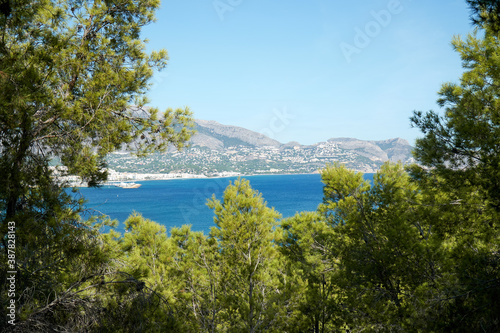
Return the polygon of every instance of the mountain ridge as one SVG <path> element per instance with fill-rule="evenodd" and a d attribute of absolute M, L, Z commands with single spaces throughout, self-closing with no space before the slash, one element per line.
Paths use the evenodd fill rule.
<path fill-rule="evenodd" d="M 226 147 L 234 145 L 238 145 L 254 147 L 263 146 L 280 146 L 281 143 L 262 134 L 237 126 L 225 125 L 212 120 L 205 120 L 195 119 L 195 128 L 197 132 L 191 140 L 192 145 L 206 146 L 212 148 L 205 140 L 209 140 L 219 148 Z M 210 136 L 212 140 L 208 139 Z"/>
<path fill-rule="evenodd" d="M 387 161 L 409 164 L 414 162 L 412 155 L 413 149 L 405 139 L 395 138 L 383 140 L 361 140 L 354 138 L 333 138 L 310 145 L 303 145 L 294 141 L 286 143 L 281 143 L 262 134 L 241 127 L 221 124 L 215 121 L 195 120 L 195 128 L 197 132 L 191 139 L 188 146 L 180 151 L 172 147 L 166 153 L 155 153 L 142 158 L 138 158 L 126 152 L 117 152 L 108 156 L 109 167 L 117 172 L 150 173 L 162 174 L 167 173 L 212 176 L 232 174 L 244 175 L 255 174 L 317 173 L 328 164 L 337 163 L 343 164 L 348 168 L 365 173 L 374 173 Z"/>
<path fill-rule="evenodd" d="M 363 140 L 347 137 L 333 137 L 327 140 L 309 145 L 303 145 L 296 141 L 292 141 L 287 143 L 282 143 L 276 140 L 270 138 L 265 135 L 239 126 L 227 125 L 211 120 L 205 120 L 195 119 L 197 133 L 193 136 L 190 142 L 192 147 L 205 147 L 213 150 L 222 151 L 234 147 L 248 147 L 252 148 L 267 147 L 274 147 L 281 150 L 296 147 L 303 149 L 307 149 L 315 147 L 332 145 L 342 150 L 350 151 L 376 162 L 383 162 L 387 161 L 409 163 L 413 161 L 411 153 L 413 148 L 406 139 L 398 138 L 392 138 L 384 140 Z"/>

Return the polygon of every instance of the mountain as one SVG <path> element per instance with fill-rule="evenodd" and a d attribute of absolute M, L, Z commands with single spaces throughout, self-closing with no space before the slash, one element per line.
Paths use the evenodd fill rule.
<path fill-rule="evenodd" d="M 394 139 L 390 139 L 382 141 L 374 141 L 379 147 L 387 153 L 387 156 L 390 161 L 395 162 L 401 161 L 410 163 L 414 161 L 412 153 L 413 148 L 408 141 L 400 138 L 396 138 Z"/>
<path fill-rule="evenodd" d="M 195 120 L 197 133 L 191 140 L 191 145 L 194 146 L 207 147 L 216 150 L 222 150 L 229 147 L 239 146 L 252 147 L 257 147 L 270 146 L 277 147 L 281 146 L 281 143 L 262 134 L 240 127 L 221 124 L 215 121 L 199 120 Z"/>
<path fill-rule="evenodd" d="M 406 140 L 399 138 L 390 139 L 381 141 L 367 141 L 350 138 L 333 138 L 328 140 L 329 143 L 336 144 L 338 148 L 345 150 L 354 152 L 361 156 L 366 157 L 373 161 L 384 162 L 389 160 L 395 162 L 411 163 L 413 160 L 412 153 L 413 147 Z"/>
<path fill-rule="evenodd" d="M 335 163 L 341 163 L 351 169 L 366 173 L 376 172 L 385 161 L 401 162 L 405 164 L 414 162 L 411 154 L 412 148 L 407 141 L 399 138 L 377 141 L 370 141 L 351 138 L 334 138 L 311 145 L 303 145 L 294 141 L 283 144 L 264 135 L 241 127 L 226 125 L 214 121 L 200 120 L 195 120 L 197 133 L 191 138 L 189 148 L 178 151 L 173 148 L 165 153 L 156 153 L 140 159 L 124 152 L 119 152 L 108 155 L 108 164 L 110 168 L 118 172 L 191 174 L 211 176 L 230 173 L 247 175 L 254 174 L 312 173 L 322 169 L 328 164 Z"/>
<path fill-rule="evenodd" d="M 246 147 L 250 148 L 267 147 L 275 147 L 281 150 L 295 147 L 302 149 L 314 148 L 319 146 L 326 147 L 331 146 L 344 151 L 364 157 L 378 164 L 387 161 L 409 163 L 413 161 L 411 153 L 413 148 L 406 140 L 399 138 L 390 139 L 381 141 L 369 141 L 352 138 L 332 138 L 325 142 L 321 142 L 313 145 L 302 145 L 295 141 L 283 144 L 262 134 L 241 127 L 221 124 L 215 121 L 199 120 L 195 120 L 197 132 L 191 140 L 191 147 L 206 147 L 213 150 L 222 151 L 231 147 Z"/>

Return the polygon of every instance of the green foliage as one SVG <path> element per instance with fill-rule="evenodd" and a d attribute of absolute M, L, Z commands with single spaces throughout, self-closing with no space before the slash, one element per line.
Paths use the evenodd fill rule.
<path fill-rule="evenodd" d="M 148 219 L 144 219 L 140 214 L 135 213 L 125 221 L 125 233 L 120 241 L 120 246 L 122 254 L 126 257 L 127 267 L 130 271 L 129 273 L 136 279 L 147 282 L 149 287 L 157 292 L 162 293 L 167 281 L 165 281 L 167 268 L 166 266 L 171 258 L 173 252 L 167 241 L 166 228 Z"/>
<path fill-rule="evenodd" d="M 299 315 L 295 317 L 290 316 L 292 331 L 301 332 L 314 332 L 314 333 L 335 331 L 342 323 L 342 315 L 343 308 L 339 299 L 340 291 L 334 274 L 336 263 L 334 255 L 335 251 L 334 245 L 331 240 L 333 230 L 322 218 L 317 212 L 303 212 L 293 217 L 282 220 L 281 225 L 284 231 L 284 236 L 280 245 L 282 253 L 285 255 L 297 293 L 302 295 L 298 307 Z"/>
<path fill-rule="evenodd" d="M 220 313 L 223 308 L 222 297 L 222 290 L 220 270 L 220 255 L 216 241 L 212 238 L 207 238 L 202 232 L 194 232 L 187 225 L 180 228 L 172 228 L 170 241 L 176 249 L 174 260 L 170 273 L 171 279 L 170 284 L 174 286 L 177 313 L 179 320 L 184 323 L 183 332 L 219 332 L 223 326 L 223 322 Z"/>
<path fill-rule="evenodd" d="M 497 0 L 465 0 L 471 9 L 472 12 L 471 19 L 474 24 L 480 26 L 488 25 L 496 31 L 500 31 L 500 2 Z"/>
<path fill-rule="evenodd" d="M 6 281 L 7 271 L 17 270 L 16 281 L 16 305 L 18 319 L 30 319 L 21 326 L 25 332 L 42 331 L 48 327 L 71 327 L 80 321 L 86 323 L 85 318 L 75 315 L 75 322 L 67 322 L 67 313 L 75 311 L 77 313 L 84 308 L 93 308 L 93 304 L 78 298 L 76 291 L 84 285 L 86 280 L 93 276 L 106 273 L 109 268 L 109 257 L 102 249 L 101 237 L 98 232 L 99 224 L 92 226 L 96 220 L 83 221 L 79 214 L 82 210 L 81 203 L 70 198 L 68 194 L 56 185 L 51 184 L 50 171 L 39 179 L 45 186 L 31 188 L 22 200 L 26 208 L 19 212 L 17 216 L 23 223 L 15 222 L 15 248 L 8 246 L 7 237 L 7 222 L 2 223 L 2 250 L 0 254 L 1 266 L 0 278 Z M 1 310 L 1 326 L 6 323 L 7 296 L 6 285 L 2 283 Z M 15 251 L 15 269 L 7 267 L 8 249 Z M 108 224 L 107 220 L 100 223 Z"/>
<path fill-rule="evenodd" d="M 3 30 L 0 42 L 0 120 L 2 151 L 2 188 L 7 190 L 7 215 L 12 218 L 25 189 L 19 187 L 24 183 L 21 178 L 28 173 L 29 165 L 46 165 L 46 158 L 57 156 L 68 169 L 69 174 L 79 175 L 93 187 L 106 178 L 104 156 L 124 145 L 142 154 L 165 149 L 171 143 L 180 149 L 192 133 L 192 123 L 189 110 L 168 110 L 160 117 L 157 109 L 144 107 L 147 101 L 144 97 L 154 70 L 162 70 L 166 65 L 167 56 L 164 50 L 146 55 L 144 43 L 140 38 L 140 29 L 152 21 L 159 2 L 155 0 L 142 1 L 139 5 L 127 0 L 117 2 L 101 1 L 84 2 L 68 0 L 62 1 L 12 2 L 12 15 L 1 21 Z M 36 184 L 26 183 L 30 187 Z"/>
<path fill-rule="evenodd" d="M 471 193 L 478 191 L 486 202 L 500 211 L 500 158 L 499 149 L 500 127 L 500 105 L 497 97 L 499 93 L 498 88 L 500 61 L 500 46 L 499 35 L 493 31 L 487 26 L 483 37 L 478 37 L 476 33 L 469 35 L 465 41 L 458 37 L 453 40 L 454 47 L 460 54 L 466 71 L 462 76 L 460 84 L 446 83 L 440 91 L 439 105 L 444 108 L 444 117 L 432 111 L 425 114 L 416 111 L 412 119 L 413 125 L 421 129 L 425 136 L 417 141 L 415 155 L 422 164 L 432 168 L 450 184 L 457 187 L 468 186 Z"/>
<path fill-rule="evenodd" d="M 95 219 L 84 221 L 80 215 L 83 211 L 83 200 L 72 199 L 48 166 L 51 159 L 58 158 L 67 169 L 68 174 L 78 175 L 91 186 L 96 186 L 106 178 L 105 155 L 123 146 L 133 149 L 139 154 L 165 150 L 168 144 L 181 148 L 192 133 L 192 123 L 188 109 L 168 110 L 160 116 L 158 109 L 145 107 L 147 101 L 144 97 L 154 70 L 162 70 L 166 65 L 167 55 L 165 51 L 145 53 L 145 42 L 140 37 L 141 28 L 153 20 L 160 1 L 152 0 L 137 2 L 128 0 L 112 1 L 47 0 L 21 1 L 2 1 L 0 5 L 0 156 L 0 195 L 1 279 L 5 281 L 7 247 L 7 222 L 14 222 L 16 226 L 16 249 L 17 275 L 16 290 L 17 318 L 21 320 L 18 329 L 24 332 L 56 330 L 63 331 L 79 331 L 99 326 L 99 320 L 112 320 L 102 314 L 109 295 L 101 286 L 100 279 L 113 276 L 111 286 L 120 280 L 115 251 L 106 252 L 106 243 L 111 237 L 101 235 L 98 231 L 100 226 Z M 157 298 L 136 292 L 127 296 L 126 306 L 119 305 L 114 309 L 123 309 L 136 301 Z M 1 292 L 2 318 L 0 323 L 4 324 L 7 298 Z"/>
<path fill-rule="evenodd" d="M 443 85 L 438 102 L 444 109 L 444 116 L 432 111 L 426 113 L 416 112 L 412 118 L 413 125 L 421 129 L 425 136 L 417 141 L 415 155 L 425 168 L 413 166 L 409 171 L 422 190 L 428 207 L 420 209 L 421 214 L 430 221 L 436 238 L 441 242 L 445 257 L 442 263 L 443 273 L 439 281 L 439 292 L 434 295 L 435 302 L 433 309 L 440 317 L 433 329 L 449 331 L 475 331 L 494 332 L 499 330 L 500 320 L 498 303 L 495 299 L 500 291 L 499 251 L 500 193 L 500 117 L 498 91 L 500 50 L 498 22 L 498 5 L 496 1 L 468 1 L 471 5 L 479 28 L 483 29 L 468 36 L 466 40 L 456 37 L 452 44 L 460 54 L 465 71 L 458 84 L 448 83 Z"/>
<path fill-rule="evenodd" d="M 209 207 L 214 209 L 216 227 L 211 229 L 210 236 L 216 240 L 220 250 L 219 270 L 223 292 L 221 296 L 225 308 L 221 314 L 229 332 L 249 332 L 278 331 L 280 320 L 278 314 L 285 301 L 281 296 L 281 290 L 285 288 L 286 282 L 279 258 L 279 253 L 276 243 L 280 238 L 281 234 L 276 228 L 276 219 L 281 216 L 273 209 L 267 207 L 260 194 L 251 188 L 248 181 L 240 179 L 227 187 L 224 193 L 222 202 L 214 198 L 208 202 Z"/>
<path fill-rule="evenodd" d="M 329 239 L 332 253 L 324 258 L 331 261 L 335 271 L 335 282 L 340 289 L 345 309 L 344 318 L 351 328 L 358 329 L 363 327 L 381 331 L 407 331 L 413 323 L 407 321 L 414 309 L 415 297 L 414 292 L 417 287 L 428 280 L 425 278 L 432 275 L 432 243 L 428 242 L 429 235 L 424 232 L 425 227 L 415 213 L 420 201 L 420 195 L 416 187 L 400 165 L 385 164 L 375 176 L 372 186 L 363 180 L 361 175 L 347 169 L 343 166 L 329 166 L 322 173 L 322 178 L 325 185 L 324 203 L 319 207 L 319 211 L 333 228 Z"/>
<path fill-rule="evenodd" d="M 476 32 L 464 41 L 457 37 L 452 43 L 461 56 L 466 70 L 459 84 L 445 83 L 440 92 L 439 104 L 445 109 L 444 114 L 415 112 L 411 122 L 425 134 L 418 140 L 415 155 L 421 164 L 404 168 L 398 164 L 384 164 L 370 184 L 361 175 L 341 165 L 329 165 L 321 172 L 325 195 L 316 212 L 304 212 L 280 221 L 280 216 L 246 180 L 239 179 L 225 189 L 222 201 L 213 197 L 207 205 L 214 210 L 215 226 L 207 236 L 186 226 L 172 229 L 168 237 L 166 228 L 135 213 L 125 221 L 125 234 L 99 232 L 101 227 L 117 225 L 105 217 L 82 219 L 84 200 L 71 197 L 49 168 L 50 160 L 57 157 L 71 174 L 79 175 L 93 187 L 105 179 L 105 155 L 123 146 L 134 148 L 139 155 L 166 149 L 170 143 L 180 149 L 193 131 L 189 110 L 168 110 L 161 117 L 156 109 L 147 108 L 144 96 L 153 71 L 165 68 L 167 58 L 165 50 L 146 54 L 139 30 L 153 20 L 159 0 L 130 1 L 0 1 L 0 23 L 3 28 L 0 38 L 0 199 L 0 280 L 6 281 L 8 250 L 8 223 L 16 223 L 16 332 L 331 332 L 348 330 L 352 332 L 496 332 L 500 330 L 500 150 L 499 58 L 498 9 L 496 1 L 470 1 L 478 28 L 484 29 L 484 36 Z M 6 285 L 1 286 L 0 329 L 6 327 Z"/>
<path fill-rule="evenodd" d="M 103 322 L 100 326 L 101 330 L 116 331 L 116 324 L 125 332 L 133 331 L 140 332 L 146 331 L 157 332 L 178 331 L 180 323 L 176 321 L 172 308 L 173 301 L 168 272 L 173 257 L 174 249 L 170 244 L 164 227 L 150 220 L 143 218 L 140 214 L 134 213 L 125 221 L 125 234 L 121 236 L 113 233 L 109 234 L 107 240 L 108 247 L 114 252 L 113 257 L 116 261 L 116 273 L 110 279 L 111 288 L 106 292 L 102 292 L 102 297 L 109 312 L 104 318 Z"/>

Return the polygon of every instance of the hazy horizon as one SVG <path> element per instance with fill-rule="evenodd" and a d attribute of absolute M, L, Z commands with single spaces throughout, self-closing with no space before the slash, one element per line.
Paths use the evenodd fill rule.
<path fill-rule="evenodd" d="M 438 90 L 444 82 L 457 81 L 462 71 L 460 59 L 450 44 L 453 36 L 459 34 L 463 36 L 472 31 L 467 5 L 464 0 L 435 2 L 427 1 L 394 0 L 349 2 L 336 3 L 324 0 L 281 2 L 212 0 L 194 1 L 164 0 L 155 23 L 146 27 L 142 36 L 149 39 L 148 50 L 167 49 L 170 59 L 167 67 L 162 73 L 156 73 L 150 94 L 151 104 L 160 108 L 189 106 L 197 119 L 214 120 L 223 124 L 239 126 L 258 132 L 267 133 L 280 142 L 297 141 L 303 144 L 311 144 L 332 137 L 353 137 L 364 140 L 380 140 L 399 137 L 408 140 L 411 145 L 420 134 L 418 130 L 411 129 L 409 120 L 414 110 L 439 110 L 436 104 Z"/>

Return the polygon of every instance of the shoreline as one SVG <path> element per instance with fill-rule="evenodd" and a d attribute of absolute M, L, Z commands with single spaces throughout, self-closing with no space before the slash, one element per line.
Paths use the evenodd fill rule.
<path fill-rule="evenodd" d="M 102 184 L 102 186 L 115 186 L 109 183 L 124 182 L 141 182 L 167 180 L 180 180 L 187 179 L 185 180 L 200 179 L 217 179 L 237 177 L 268 176 L 304 175 L 308 175 L 319 174 L 319 172 L 305 173 L 280 173 L 244 174 L 233 172 L 225 172 L 217 174 L 218 175 L 209 176 L 202 174 L 148 174 L 125 172 L 127 173 L 115 172 L 111 172 L 107 181 Z M 74 176 L 61 176 L 60 179 L 69 183 L 69 187 L 89 187 Z"/>
<path fill-rule="evenodd" d="M 299 175 L 307 175 L 320 174 L 317 172 L 313 172 L 311 173 L 277 173 L 255 174 L 245 174 L 223 175 L 214 176 L 198 175 L 194 175 L 185 177 L 167 178 L 161 178 L 155 179 L 151 178 L 145 179 L 137 179 L 137 181 L 147 181 L 168 180 L 177 180 L 184 179 L 188 180 L 193 179 L 214 179 L 225 178 L 240 177 L 245 178 L 243 177 L 264 176 L 276 176 Z"/>

